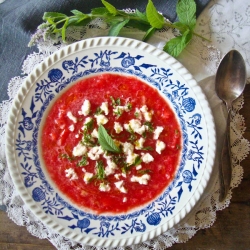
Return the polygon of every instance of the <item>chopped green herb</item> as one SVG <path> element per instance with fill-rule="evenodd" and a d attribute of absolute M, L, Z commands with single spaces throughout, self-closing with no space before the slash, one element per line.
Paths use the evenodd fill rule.
<path fill-rule="evenodd" d="M 114 115 L 118 118 L 122 115 L 123 111 L 121 108 L 117 107 L 116 108 L 113 112 Z"/>
<path fill-rule="evenodd" d="M 91 119 L 90 121 L 84 124 L 84 127 L 89 131 L 91 131 L 93 129 L 94 125 L 94 119 Z"/>
<path fill-rule="evenodd" d="M 145 174 L 150 173 L 153 171 L 149 169 L 145 169 L 143 170 L 138 170 L 137 173 L 142 175 Z"/>
<path fill-rule="evenodd" d="M 127 103 L 127 105 L 126 105 L 129 111 L 130 110 L 132 109 L 132 104 L 131 103 Z"/>
<path fill-rule="evenodd" d="M 154 129 L 153 124 L 150 122 L 146 121 L 145 123 L 144 121 L 144 125 L 148 127 L 148 132 L 153 133 Z"/>
<path fill-rule="evenodd" d="M 120 98 L 114 99 L 112 96 L 110 97 L 112 104 L 113 107 L 121 105 L 121 101 Z"/>
<path fill-rule="evenodd" d="M 137 119 L 139 116 L 139 112 L 135 112 L 134 114 Z"/>
<path fill-rule="evenodd" d="M 99 106 L 96 110 L 95 115 L 99 115 L 103 113 L 103 111 Z"/>
<path fill-rule="evenodd" d="M 153 148 L 149 146 L 141 148 L 141 150 L 152 151 L 153 151 Z"/>
<path fill-rule="evenodd" d="M 142 163 L 142 159 L 139 157 L 141 156 L 137 156 L 133 165 L 133 166 L 137 166 L 141 164 Z"/>
<path fill-rule="evenodd" d="M 83 137 L 81 141 L 81 144 L 86 146 L 93 147 L 97 145 L 97 142 L 96 141 L 88 131 L 87 129 L 84 129 L 83 133 Z"/>
<path fill-rule="evenodd" d="M 137 139 L 137 137 L 135 133 L 129 124 L 129 128 L 128 131 L 130 134 L 129 139 L 128 137 L 128 141 L 135 142 Z"/>
<path fill-rule="evenodd" d="M 87 155 L 83 155 L 81 160 L 77 163 L 77 166 L 81 166 L 79 167 L 86 166 L 88 164 Z"/>
<path fill-rule="evenodd" d="M 104 165 L 102 160 L 98 161 L 96 163 L 96 169 L 97 175 L 96 173 L 96 178 L 100 180 L 104 180 L 106 177 L 104 169 Z"/>
<path fill-rule="evenodd" d="M 70 157 L 68 154 L 64 153 L 65 154 L 61 154 L 60 153 L 59 158 L 66 159 L 70 161 L 72 161 L 76 159 L 74 157 Z"/>

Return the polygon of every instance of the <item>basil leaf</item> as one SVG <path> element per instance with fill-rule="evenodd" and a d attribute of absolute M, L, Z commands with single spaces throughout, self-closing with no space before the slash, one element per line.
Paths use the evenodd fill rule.
<path fill-rule="evenodd" d="M 164 23 L 164 17 L 160 14 L 159 14 L 154 5 L 152 1 L 150 0 L 149 0 L 146 9 L 146 14 L 148 21 L 152 27 L 159 29 L 161 29 L 163 27 Z"/>
<path fill-rule="evenodd" d="M 181 36 L 179 36 L 174 38 L 167 42 L 163 49 L 163 50 L 169 54 L 174 57 L 176 57 L 180 54 L 190 41 L 192 37 L 192 31 L 188 30 Z"/>
<path fill-rule="evenodd" d="M 99 143 L 103 149 L 111 152 L 118 153 L 120 152 L 120 148 L 116 146 L 116 145 L 111 137 L 107 132 L 105 128 L 101 125 L 100 125 L 98 129 L 98 139 Z"/>
<path fill-rule="evenodd" d="M 176 11 L 179 21 L 180 22 L 185 25 L 187 25 L 192 31 L 195 27 L 196 23 L 196 4 L 194 0 L 179 0 L 177 4 Z"/>
<path fill-rule="evenodd" d="M 112 5 L 106 1 L 105 0 L 101 0 L 103 4 L 110 13 L 116 15 L 117 13 L 117 9 Z"/>

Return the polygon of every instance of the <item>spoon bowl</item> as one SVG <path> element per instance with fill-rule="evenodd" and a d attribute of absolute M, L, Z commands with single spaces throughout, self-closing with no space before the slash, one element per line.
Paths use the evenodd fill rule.
<path fill-rule="evenodd" d="M 222 60 L 218 68 L 215 81 L 215 90 L 218 96 L 226 105 L 228 113 L 226 132 L 224 142 L 222 149 L 221 157 L 219 166 L 220 172 L 220 178 L 221 190 L 219 200 L 222 201 L 225 199 L 230 187 L 232 175 L 231 150 L 230 133 L 231 110 L 234 101 L 241 95 L 244 90 L 246 82 L 246 68 L 245 63 L 243 58 L 239 52 L 235 50 L 230 50 L 225 56 Z"/>
<path fill-rule="evenodd" d="M 216 82 L 215 89 L 218 96 L 218 97 L 226 103 L 231 103 L 239 97 L 242 93 L 245 87 L 246 81 L 246 72 L 245 63 L 243 58 L 239 52 L 235 50 L 231 50 L 231 51 L 227 53 L 221 62 L 218 69 L 216 76 Z"/>

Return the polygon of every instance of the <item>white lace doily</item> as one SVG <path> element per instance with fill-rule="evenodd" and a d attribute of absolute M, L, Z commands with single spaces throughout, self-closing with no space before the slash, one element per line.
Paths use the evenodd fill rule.
<path fill-rule="evenodd" d="M 194 38 L 191 43 L 178 59 L 194 76 L 203 90 L 207 97 L 214 115 L 217 134 L 217 152 L 220 152 L 222 138 L 225 130 L 226 122 L 226 111 L 224 105 L 217 97 L 214 90 L 214 77 L 218 65 L 223 55 L 232 49 L 236 49 L 241 52 L 246 62 L 248 78 L 250 74 L 250 57 L 248 35 L 250 32 L 250 5 L 247 0 L 242 1 L 232 0 L 212 0 L 200 16 L 198 20 L 196 31 L 211 40 L 211 43 L 205 42 L 198 38 Z M 180 243 L 185 242 L 193 236 L 199 230 L 212 226 L 216 218 L 216 211 L 221 210 L 229 205 L 233 188 L 240 184 L 243 176 L 243 170 L 241 166 L 241 162 L 248 155 L 250 148 L 250 142 L 243 137 L 245 129 L 244 117 L 238 113 L 244 103 L 243 96 L 235 102 L 232 113 L 233 121 L 231 124 L 231 139 L 233 163 L 233 177 L 230 191 L 226 200 L 222 203 L 218 202 L 219 192 L 219 184 L 218 155 L 216 159 L 213 172 L 209 184 L 202 197 L 191 212 L 177 225 L 160 236 L 150 241 L 142 243 L 138 245 L 128 247 L 125 249 L 160 249 L 169 247 L 176 243 Z M 0 191 L 0 204 L 6 204 L 8 216 L 19 226 L 26 226 L 30 233 L 40 238 L 49 240 L 56 248 L 61 250 L 72 249 L 95 249 L 89 246 L 82 246 L 55 233 L 40 222 L 36 218 L 24 204 L 14 187 L 8 171 L 5 155 L 5 128 L 9 111 L 14 97 L 24 80 L 26 75 L 30 73 L 34 67 L 59 48 L 67 45 L 53 45 L 53 41 L 49 40 L 45 42 L 38 41 L 37 46 L 40 53 L 34 53 L 28 56 L 24 62 L 22 69 L 24 76 L 18 76 L 11 79 L 8 86 L 8 90 L 9 99 L 0 103 Z M 72 28 L 67 35 L 69 42 L 90 37 L 107 35 L 107 26 L 99 20 L 86 29 L 78 28 Z M 161 32 L 157 32 L 149 42 L 159 48 L 162 48 L 167 40 L 175 35 L 170 30 L 165 30 Z M 139 39 L 143 36 L 143 33 L 128 29 L 121 34 L 124 36 Z M 43 34 L 38 31 L 33 39 L 38 38 Z"/>

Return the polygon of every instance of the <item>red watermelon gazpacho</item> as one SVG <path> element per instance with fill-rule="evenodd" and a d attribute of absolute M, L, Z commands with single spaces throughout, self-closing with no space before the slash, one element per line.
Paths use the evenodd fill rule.
<path fill-rule="evenodd" d="M 49 111 L 42 130 L 42 151 L 44 163 L 51 178 L 61 192 L 77 205 L 98 214 L 105 213 L 125 213 L 148 203 L 159 196 L 166 188 L 174 178 L 180 159 L 182 144 L 182 136 L 180 127 L 177 117 L 168 103 L 156 89 L 135 77 L 119 74 L 104 73 L 80 80 L 62 94 L 55 102 Z"/>

